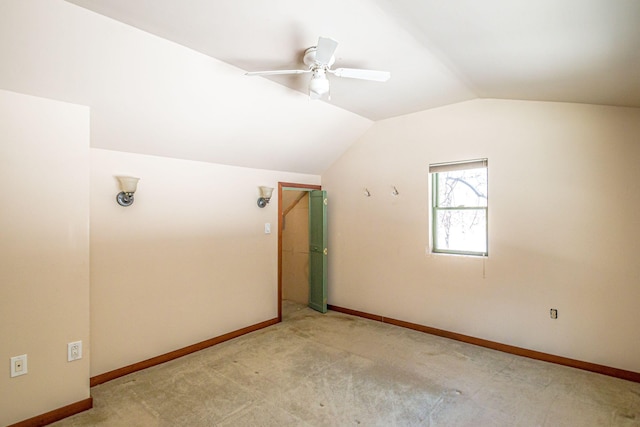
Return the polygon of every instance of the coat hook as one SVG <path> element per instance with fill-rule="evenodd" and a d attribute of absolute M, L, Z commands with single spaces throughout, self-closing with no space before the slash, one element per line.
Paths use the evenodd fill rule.
<path fill-rule="evenodd" d="M 396 196 L 400 194 L 399 193 L 396 187 L 394 185 L 393 188 L 392 195 Z"/>
<path fill-rule="evenodd" d="M 368 189 L 366 187 L 364 190 L 364 194 L 366 197 L 370 197 L 371 195 Z"/>

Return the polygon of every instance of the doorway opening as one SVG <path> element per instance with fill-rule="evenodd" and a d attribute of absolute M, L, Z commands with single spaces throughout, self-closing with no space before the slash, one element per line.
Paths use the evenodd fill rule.
<path fill-rule="evenodd" d="M 304 184 L 288 183 L 280 182 L 278 186 L 278 319 L 282 322 L 282 310 L 283 300 L 288 300 L 305 305 L 309 304 L 310 285 L 309 281 L 310 267 L 310 221 L 309 198 L 312 191 L 321 190 L 321 186 Z"/>

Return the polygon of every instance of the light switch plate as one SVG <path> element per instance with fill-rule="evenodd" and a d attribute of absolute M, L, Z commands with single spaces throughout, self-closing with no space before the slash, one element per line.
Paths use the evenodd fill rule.
<path fill-rule="evenodd" d="M 269 223 L 265 223 L 264 228 L 264 233 L 266 234 L 270 234 L 271 232 L 271 224 Z"/>

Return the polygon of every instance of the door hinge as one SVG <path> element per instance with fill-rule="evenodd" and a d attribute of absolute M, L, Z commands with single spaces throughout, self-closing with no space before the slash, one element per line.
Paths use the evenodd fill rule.
<path fill-rule="evenodd" d="M 329 199 L 325 198 L 324 197 L 323 202 L 325 206 L 328 205 L 328 200 Z"/>
<path fill-rule="evenodd" d="M 323 253 L 325 256 L 328 254 L 328 249 L 326 248 L 324 248 Z"/>

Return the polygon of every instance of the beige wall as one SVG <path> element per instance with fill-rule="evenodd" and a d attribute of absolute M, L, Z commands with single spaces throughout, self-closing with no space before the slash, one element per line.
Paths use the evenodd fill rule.
<path fill-rule="evenodd" d="M 0 360 L 2 364 L 0 379 L 0 425 L 11 424 L 89 398 L 89 108 L 0 90 L 0 179 L 4 199 L 0 205 Z M 10 357 L 28 354 L 27 375 L 10 378 Z M 83 359 L 67 363 L 67 342 L 83 340 Z"/>
<path fill-rule="evenodd" d="M 309 199 L 307 191 L 284 190 L 283 195 L 284 202 L 282 211 L 287 210 L 289 206 L 294 206 L 288 212 L 284 219 L 285 226 L 282 235 L 282 291 L 283 299 L 305 304 L 309 303 Z"/>
<path fill-rule="evenodd" d="M 319 176 L 268 171 L 93 149 L 91 155 L 91 322 L 92 345 L 91 376 L 97 375 L 251 325 L 277 317 L 277 190 L 268 207 L 261 209 L 255 204 L 259 195 L 258 185 L 266 185 L 277 188 L 278 181 L 319 184 Z M 121 174 L 140 177 L 134 204 L 125 208 L 116 204 L 117 183 L 114 177 Z M 264 223 L 271 223 L 272 234 L 264 234 Z"/>
<path fill-rule="evenodd" d="M 631 109 L 572 104 L 498 100 L 476 100 L 379 122 L 322 176 L 322 184 L 330 196 L 329 303 L 508 344 L 600 364 L 640 372 L 640 354 L 638 302 L 640 298 L 640 190 L 640 109 Z M 428 163 L 481 158 L 489 158 L 489 259 L 428 255 Z M 549 319 L 549 308 L 559 309 L 558 320 Z M 364 186 L 370 190 L 372 197 L 363 197 Z M 401 194 L 395 197 L 390 194 L 395 185 Z"/>

